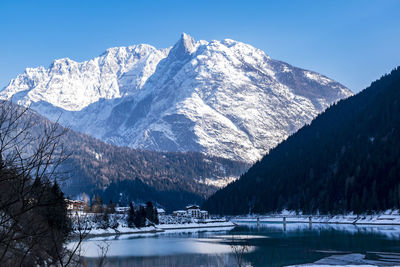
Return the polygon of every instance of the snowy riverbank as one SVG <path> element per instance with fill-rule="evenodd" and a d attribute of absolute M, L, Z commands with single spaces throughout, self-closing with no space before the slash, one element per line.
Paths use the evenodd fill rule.
<path fill-rule="evenodd" d="M 106 236 L 128 234 L 141 234 L 152 233 L 173 232 L 191 230 L 205 231 L 208 230 L 234 228 L 235 224 L 229 221 L 207 221 L 209 222 L 204 222 L 181 224 L 162 224 L 153 226 L 149 226 L 140 228 L 132 228 L 125 226 L 120 225 L 116 228 L 108 228 L 104 229 L 98 228 L 93 228 L 88 231 L 88 236 L 92 237 L 95 236 Z"/>
<path fill-rule="evenodd" d="M 265 215 L 238 216 L 231 218 L 231 221 L 238 223 L 255 222 L 260 221 L 260 223 L 283 223 L 284 219 L 288 223 L 307 223 L 311 222 L 314 223 L 337 224 L 373 225 L 400 225 L 400 215 L 398 210 L 393 211 L 389 210 L 384 212 L 375 214 L 367 215 L 357 215 L 353 214 L 341 215 L 309 215 L 297 214 L 297 216 L 295 212 L 290 212 L 286 211 L 279 214 Z"/>
<path fill-rule="evenodd" d="M 186 229 L 203 229 L 210 228 L 229 227 L 233 227 L 236 225 L 230 221 L 204 221 L 206 222 L 202 222 L 183 224 L 162 224 L 155 226 L 159 229 L 161 229 L 165 231 L 169 230 Z"/>

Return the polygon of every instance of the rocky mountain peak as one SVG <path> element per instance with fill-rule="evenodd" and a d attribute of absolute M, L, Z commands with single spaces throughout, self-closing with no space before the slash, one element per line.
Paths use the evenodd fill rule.
<path fill-rule="evenodd" d="M 61 113 L 60 122 L 82 132 L 87 133 L 112 144 L 157 151 L 198 151 L 206 154 L 250 162 L 254 162 L 288 136 L 307 123 L 333 103 L 352 94 L 346 87 L 318 73 L 298 68 L 269 57 L 262 51 L 248 44 L 228 39 L 221 41 L 196 41 L 184 32 L 172 49 L 157 49 L 149 45 L 137 45 L 108 49 L 103 55 L 81 63 L 65 59 L 59 61 L 60 71 L 49 71 L 42 68 L 32 69 L 20 75 L 0 92 L 0 98 L 13 99 L 22 104 L 30 104 L 33 109 L 51 119 L 57 119 Z"/>

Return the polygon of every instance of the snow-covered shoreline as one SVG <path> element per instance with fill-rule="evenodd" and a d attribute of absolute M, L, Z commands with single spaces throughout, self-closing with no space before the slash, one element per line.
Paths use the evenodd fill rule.
<path fill-rule="evenodd" d="M 88 237 L 107 236 L 119 235 L 128 234 L 136 234 L 159 233 L 163 233 L 174 232 L 182 230 L 182 231 L 190 229 L 193 230 L 197 229 L 200 231 L 204 231 L 209 229 L 222 228 L 233 227 L 236 225 L 229 221 L 212 221 L 210 222 L 197 223 L 177 224 L 162 224 L 153 226 L 149 226 L 140 228 L 132 228 L 124 226 L 119 226 L 115 229 L 111 228 L 101 229 L 92 229 L 88 231 Z"/>
<path fill-rule="evenodd" d="M 233 222 L 229 221 L 211 221 L 213 222 L 198 223 L 178 224 L 162 224 L 155 226 L 159 229 L 161 229 L 165 231 L 171 230 L 186 229 L 204 229 L 209 228 L 230 227 L 234 227 L 235 225 Z"/>
<path fill-rule="evenodd" d="M 353 214 L 341 215 L 305 215 L 299 214 L 297 215 L 293 212 L 284 212 L 280 214 L 264 215 L 237 216 L 232 218 L 231 221 L 238 223 L 244 223 L 249 222 L 253 223 L 258 221 L 261 223 L 281 223 L 285 220 L 286 223 L 309 223 L 336 224 L 343 224 L 366 225 L 389 225 L 400 226 L 400 216 L 399 211 L 393 211 L 389 210 L 384 212 L 376 214 L 366 215 L 357 215 Z"/>

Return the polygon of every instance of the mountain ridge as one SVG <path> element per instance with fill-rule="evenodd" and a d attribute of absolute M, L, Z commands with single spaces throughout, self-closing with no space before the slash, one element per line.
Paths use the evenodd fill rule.
<path fill-rule="evenodd" d="M 86 87 L 84 82 L 87 77 L 79 72 L 75 76 L 68 72 L 67 65 L 77 65 L 66 60 L 60 74 L 55 70 L 50 80 L 55 80 L 55 86 L 40 79 L 44 68 L 40 69 L 37 75 L 29 72 L 12 80 L 8 86 L 0 92 L 0 98 L 11 99 L 21 104 L 30 104 L 33 109 L 52 120 L 59 119 L 60 123 L 115 145 L 158 151 L 197 151 L 205 154 L 249 162 L 255 161 L 289 135 L 311 120 L 331 104 L 352 94 L 350 90 L 326 77 L 317 73 L 297 68 L 283 62 L 272 59 L 262 51 L 247 44 L 228 39 L 220 41 L 196 41 L 189 35 L 183 33 L 178 42 L 171 48 L 159 49 L 146 45 L 139 49 L 140 45 L 130 46 L 135 53 L 129 54 L 127 48 L 111 48 L 91 62 L 103 60 L 107 64 L 98 66 L 88 63 L 82 63 L 88 73 L 92 65 L 96 72 Z M 73 101 L 85 94 L 90 96 L 83 101 Z M 56 85 L 59 79 L 66 82 L 66 87 Z M 74 92 L 72 98 L 64 94 L 62 90 Z M 68 74 L 80 79 L 69 81 Z M 117 62 L 123 59 L 128 63 Z M 55 98 L 49 100 L 49 94 Z M 100 91 L 96 93 L 97 85 Z M 68 98 L 64 104 L 64 98 Z"/>

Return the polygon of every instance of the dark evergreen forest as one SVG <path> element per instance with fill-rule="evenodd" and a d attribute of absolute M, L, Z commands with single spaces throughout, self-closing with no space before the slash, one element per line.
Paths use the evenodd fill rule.
<path fill-rule="evenodd" d="M 315 119 L 272 150 L 248 170 L 240 179 L 215 193 L 204 203 L 203 208 L 218 214 L 243 214 L 251 212 L 260 213 L 279 211 L 283 209 L 298 210 L 308 213 L 336 214 L 351 211 L 361 213 L 400 207 L 400 67 L 374 82 L 368 88 L 357 94 L 333 105 Z"/>
<path fill-rule="evenodd" d="M 106 204 L 110 201 L 121 206 L 129 206 L 132 202 L 139 203 L 145 203 L 150 200 L 163 208 L 169 213 L 175 210 L 181 209 L 185 207 L 185 205 L 191 203 L 200 204 L 204 201 L 204 197 L 198 195 L 193 193 L 178 189 L 169 191 L 160 191 L 143 183 L 140 179 L 135 179 L 131 180 L 126 180 L 112 183 L 104 190 L 97 190 L 93 193 L 100 196 Z"/>
<path fill-rule="evenodd" d="M 248 169 L 249 164 L 222 158 L 206 156 L 197 152 L 166 152 L 146 151 L 114 146 L 107 144 L 89 136 L 70 131 L 63 136 L 63 141 L 71 155 L 63 168 L 70 177 L 69 182 L 63 187 L 65 193 L 73 196 L 77 194 L 85 192 L 91 195 L 94 191 L 103 190 L 112 184 L 117 184 L 121 181 L 138 179 L 148 186 L 159 192 L 184 191 L 204 198 L 215 192 L 217 188 L 196 181 L 205 178 L 220 178 L 228 176 L 239 176 Z M 146 197 L 146 194 L 136 196 L 139 198 Z M 140 188 L 144 186 L 136 183 Z"/>

